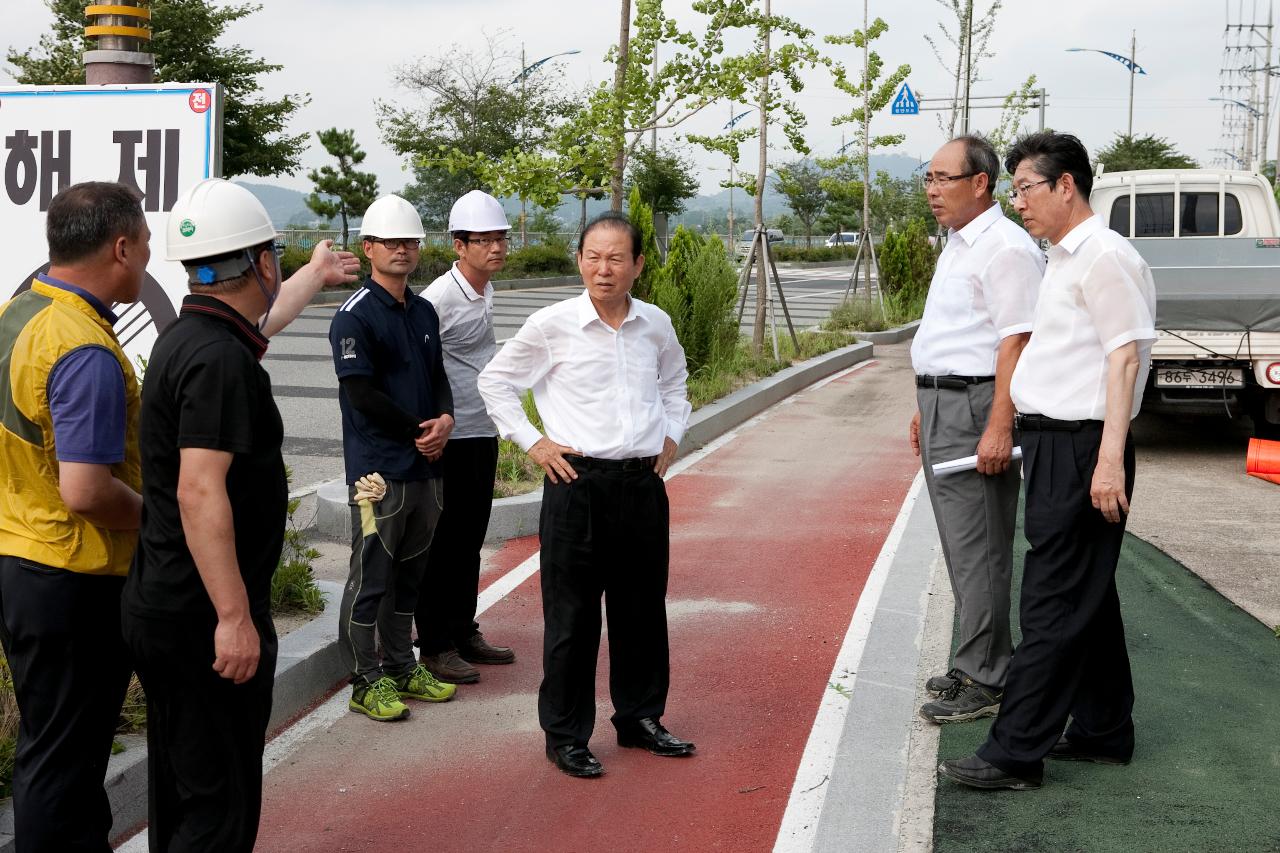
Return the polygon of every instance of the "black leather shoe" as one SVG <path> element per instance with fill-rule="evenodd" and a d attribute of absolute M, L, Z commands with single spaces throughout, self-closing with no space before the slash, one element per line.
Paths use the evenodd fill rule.
<path fill-rule="evenodd" d="M 940 774 L 958 783 L 977 789 L 996 789 L 1027 790 L 1041 788 L 1041 781 L 1021 778 L 1011 775 L 975 755 L 962 759 L 946 760 L 940 763 L 938 770 Z"/>
<path fill-rule="evenodd" d="M 692 755 L 696 748 L 693 743 L 678 739 L 665 729 L 657 718 L 643 718 L 618 728 L 618 744 L 623 747 L 634 748 L 643 748 L 656 755 L 670 757 L 679 757 Z"/>
<path fill-rule="evenodd" d="M 1079 747 L 1063 736 L 1058 741 L 1050 751 L 1047 758 L 1058 760 L 1084 761 L 1107 765 L 1126 765 L 1130 764 L 1130 759 L 1090 752 Z"/>
<path fill-rule="evenodd" d="M 546 751 L 547 758 L 554 763 L 558 769 L 570 776 L 584 778 L 593 778 L 604 774 L 604 768 L 588 748 L 570 744 L 557 747 L 547 746 Z"/>

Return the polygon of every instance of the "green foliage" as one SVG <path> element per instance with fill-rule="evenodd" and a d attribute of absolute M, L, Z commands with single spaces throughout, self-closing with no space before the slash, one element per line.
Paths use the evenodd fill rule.
<path fill-rule="evenodd" d="M 706 241 L 681 225 L 673 235 L 666 262 L 654 290 L 653 302 L 670 316 L 678 339 L 684 349 L 689 372 L 695 375 L 735 346 L 737 338 L 736 322 L 732 312 L 737 290 L 737 273 L 729 262 L 721 244 L 715 240 Z"/>
<path fill-rule="evenodd" d="M 378 195 L 377 177 L 373 173 L 358 171 L 355 167 L 365 160 L 366 154 L 356 142 L 354 130 L 339 131 L 336 127 L 316 134 L 326 151 L 337 160 L 337 168 L 327 165 L 308 173 L 308 178 L 315 184 L 315 191 L 306 197 L 305 204 L 319 216 L 328 219 L 339 215 L 342 227 L 342 247 L 346 248 L 349 241 L 349 218 L 361 214 L 371 205 Z"/>
<path fill-rule="evenodd" d="M 803 224 L 807 247 L 812 245 L 813 228 L 816 221 L 822 214 L 828 203 L 828 195 L 821 185 L 823 171 L 811 161 L 800 160 L 793 163 L 781 165 L 775 169 L 774 189 L 785 197 L 788 206 L 798 220 Z"/>
<path fill-rule="evenodd" d="M 566 243 L 554 240 L 546 243 L 533 244 L 509 253 L 503 270 L 493 277 L 497 279 L 509 279 L 576 275 L 577 268 Z"/>
<path fill-rule="evenodd" d="M 869 199 L 872 227 L 877 232 L 883 232 L 890 228 L 900 228 L 913 219 L 931 220 L 932 216 L 927 197 L 920 181 L 916 179 L 895 178 L 885 171 L 881 170 L 876 172 Z"/>
<path fill-rule="evenodd" d="M 11 787 L 15 748 L 20 719 L 12 677 L 3 649 L 0 647 L 0 800 L 12 795 Z"/>
<path fill-rule="evenodd" d="M 1173 144 L 1164 139 L 1149 135 L 1131 137 L 1124 134 L 1117 134 L 1116 138 L 1107 146 L 1096 152 L 1095 163 L 1102 163 L 1108 171 L 1118 171 L 1144 169 L 1198 169 L 1198 162 L 1177 151 Z"/>
<path fill-rule="evenodd" d="M 753 354 L 749 342 L 744 339 L 737 342 L 696 374 L 692 375 L 688 383 L 689 400 L 695 410 L 744 386 L 788 367 L 796 360 L 804 360 L 850 344 L 852 338 L 843 332 L 824 331 L 820 332 L 803 332 L 798 335 L 799 351 L 793 346 L 789 336 L 779 336 L 779 359 L 774 359 L 770 353 Z"/>
<path fill-rule="evenodd" d="M 776 262 L 814 262 L 844 260 L 851 260 L 857 255 L 857 247 L 848 245 L 834 247 L 818 246 L 809 248 L 781 245 L 771 247 L 770 252 Z"/>
<path fill-rule="evenodd" d="M 902 316 L 922 308 L 936 266 L 937 256 L 929 242 L 927 225 L 923 219 L 913 219 L 901 230 L 888 229 L 878 249 L 877 256 L 880 279 L 888 311 L 895 316 Z"/>
<path fill-rule="evenodd" d="M 229 26 L 262 9 L 255 3 L 216 4 L 210 0 L 151 0 L 153 37 L 150 48 L 155 57 L 155 82 L 220 82 L 226 89 L 223 163 L 226 176 L 252 174 L 262 176 L 297 172 L 308 135 L 289 135 L 285 131 L 297 110 L 309 102 L 309 96 L 286 94 L 272 101 L 262 97 L 259 77 L 281 70 L 284 66 L 264 61 L 242 46 L 222 47 L 218 45 Z M 44 0 L 54 17 L 50 31 L 42 35 L 37 45 L 23 50 L 10 46 L 6 60 L 16 68 L 15 79 L 20 84 L 84 84 L 81 55 L 88 47 L 83 35 L 85 3 L 78 0 Z"/>
<path fill-rule="evenodd" d="M 295 524 L 295 515 L 301 500 L 294 499 L 289 501 L 283 549 L 271 581 L 270 604 L 273 613 L 289 610 L 310 614 L 321 613 L 325 605 L 323 594 L 316 583 L 312 566 L 314 560 L 320 557 L 319 551 L 311 547 L 305 533 Z"/>
<path fill-rule="evenodd" d="M 640 148 L 630 160 L 628 175 L 624 190 L 629 196 L 633 189 L 638 189 L 641 197 L 650 205 L 655 214 L 677 215 L 685 211 L 685 201 L 698 196 L 699 184 L 693 165 L 673 149 L 665 148 L 655 152 L 648 148 Z"/>
<path fill-rule="evenodd" d="M 628 214 L 630 221 L 639 229 L 641 236 L 641 252 L 645 259 L 645 267 L 635 283 L 631 291 L 632 296 L 648 301 L 662 273 L 662 256 L 656 240 L 652 209 L 641 198 L 638 188 L 633 188 L 631 193 Z"/>
<path fill-rule="evenodd" d="M 499 451 L 493 497 L 500 498 L 530 492 L 542 483 L 544 471 L 515 443 L 506 439 L 499 439 Z M 531 391 L 526 391 L 521 400 L 523 409 L 530 422 L 540 431 L 544 428 Z"/>
<path fill-rule="evenodd" d="M 825 329 L 835 331 L 853 331 L 876 332 L 889 328 L 889 322 L 879 305 L 868 300 L 859 298 L 846 301 L 834 308 L 827 319 L 821 326 Z"/>

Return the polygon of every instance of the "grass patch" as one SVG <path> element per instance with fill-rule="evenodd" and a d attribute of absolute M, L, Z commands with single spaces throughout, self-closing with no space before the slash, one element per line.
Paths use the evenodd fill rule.
<path fill-rule="evenodd" d="M 828 319 L 822 325 L 822 329 L 832 331 L 850 331 L 877 332 L 903 325 L 921 318 L 923 313 L 925 297 L 921 295 L 913 298 L 896 299 L 891 297 L 886 300 L 883 312 L 878 301 L 859 297 L 848 299 L 832 310 Z"/>
<path fill-rule="evenodd" d="M 301 500 L 293 499 L 288 502 L 288 512 L 281 556 L 271 582 L 270 605 L 273 614 L 289 612 L 313 615 L 323 611 L 325 604 L 323 594 L 316 583 L 312 562 L 320 556 L 320 552 L 313 548 L 303 531 L 296 524 L 295 515 Z"/>
<path fill-rule="evenodd" d="M 517 444 L 506 439 L 500 438 L 497 468 L 493 495 L 495 499 L 529 493 L 541 485 L 544 473 Z M 543 428 L 543 423 L 535 405 L 531 391 L 526 391 L 522 398 L 522 406 L 527 417 L 540 432 Z"/>

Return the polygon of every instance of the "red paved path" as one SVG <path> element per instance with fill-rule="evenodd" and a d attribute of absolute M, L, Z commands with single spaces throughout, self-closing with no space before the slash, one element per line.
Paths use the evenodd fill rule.
<path fill-rule="evenodd" d="M 673 685 L 664 722 L 679 735 L 697 741 L 700 753 L 690 760 L 664 759 L 616 747 L 608 717 L 606 652 L 602 649 L 594 752 L 608 770 L 601 780 L 571 780 L 546 761 L 536 718 L 536 691 L 540 676 L 541 611 L 536 575 L 481 617 L 490 639 L 517 648 L 517 665 L 485 668 L 481 684 L 461 687 L 455 701 L 441 705 L 415 705 L 412 720 L 381 725 L 351 714 L 315 737 L 267 777 L 259 851 L 569 851 L 770 850 L 814 716 L 861 589 L 919 465 L 906 446 L 904 429 L 914 404 L 902 370 L 881 361 L 792 400 L 669 483 L 672 511 L 672 561 L 669 593 Z M 513 566 L 537 547 L 532 538 L 511 542 L 498 561 Z"/>

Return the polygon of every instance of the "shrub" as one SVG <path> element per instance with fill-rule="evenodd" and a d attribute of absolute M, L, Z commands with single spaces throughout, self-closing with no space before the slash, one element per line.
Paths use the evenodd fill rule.
<path fill-rule="evenodd" d="M 543 243 L 532 244 L 509 253 L 503 270 L 493 277 L 496 279 L 510 279 L 574 275 L 577 271 L 576 265 L 566 243 L 556 240 Z"/>
<path fill-rule="evenodd" d="M 641 252 L 646 260 L 644 269 L 631 290 L 631 296 L 648 301 L 663 272 L 661 251 L 657 244 L 651 206 L 643 202 L 638 188 L 633 188 L 630 196 L 628 214 L 631 221 L 639 230 L 641 235 Z"/>
<path fill-rule="evenodd" d="M 721 353 L 733 348 L 737 335 L 732 309 L 737 290 L 737 276 L 718 241 L 707 241 L 680 225 L 673 235 L 666 262 L 655 284 L 652 301 L 670 316 L 678 339 L 684 349 L 690 374 L 696 373 Z"/>
<path fill-rule="evenodd" d="M 823 324 L 823 328 L 832 331 L 859 331 L 870 332 L 883 331 L 888 327 L 888 323 L 877 302 L 863 298 L 855 298 L 842 303 L 833 309 L 827 321 Z"/>
<path fill-rule="evenodd" d="M 802 261 L 809 262 L 853 259 L 857 253 L 857 246 L 825 247 L 816 247 L 808 248 L 780 245 L 770 246 L 770 252 L 776 262 L 792 261 Z"/>
<path fill-rule="evenodd" d="M 886 308 L 896 317 L 914 313 L 917 307 L 921 308 L 936 266 L 937 256 L 929 241 L 927 227 L 922 219 L 912 219 L 902 231 L 887 230 L 878 252 L 878 266 L 881 286 L 886 300 Z"/>

